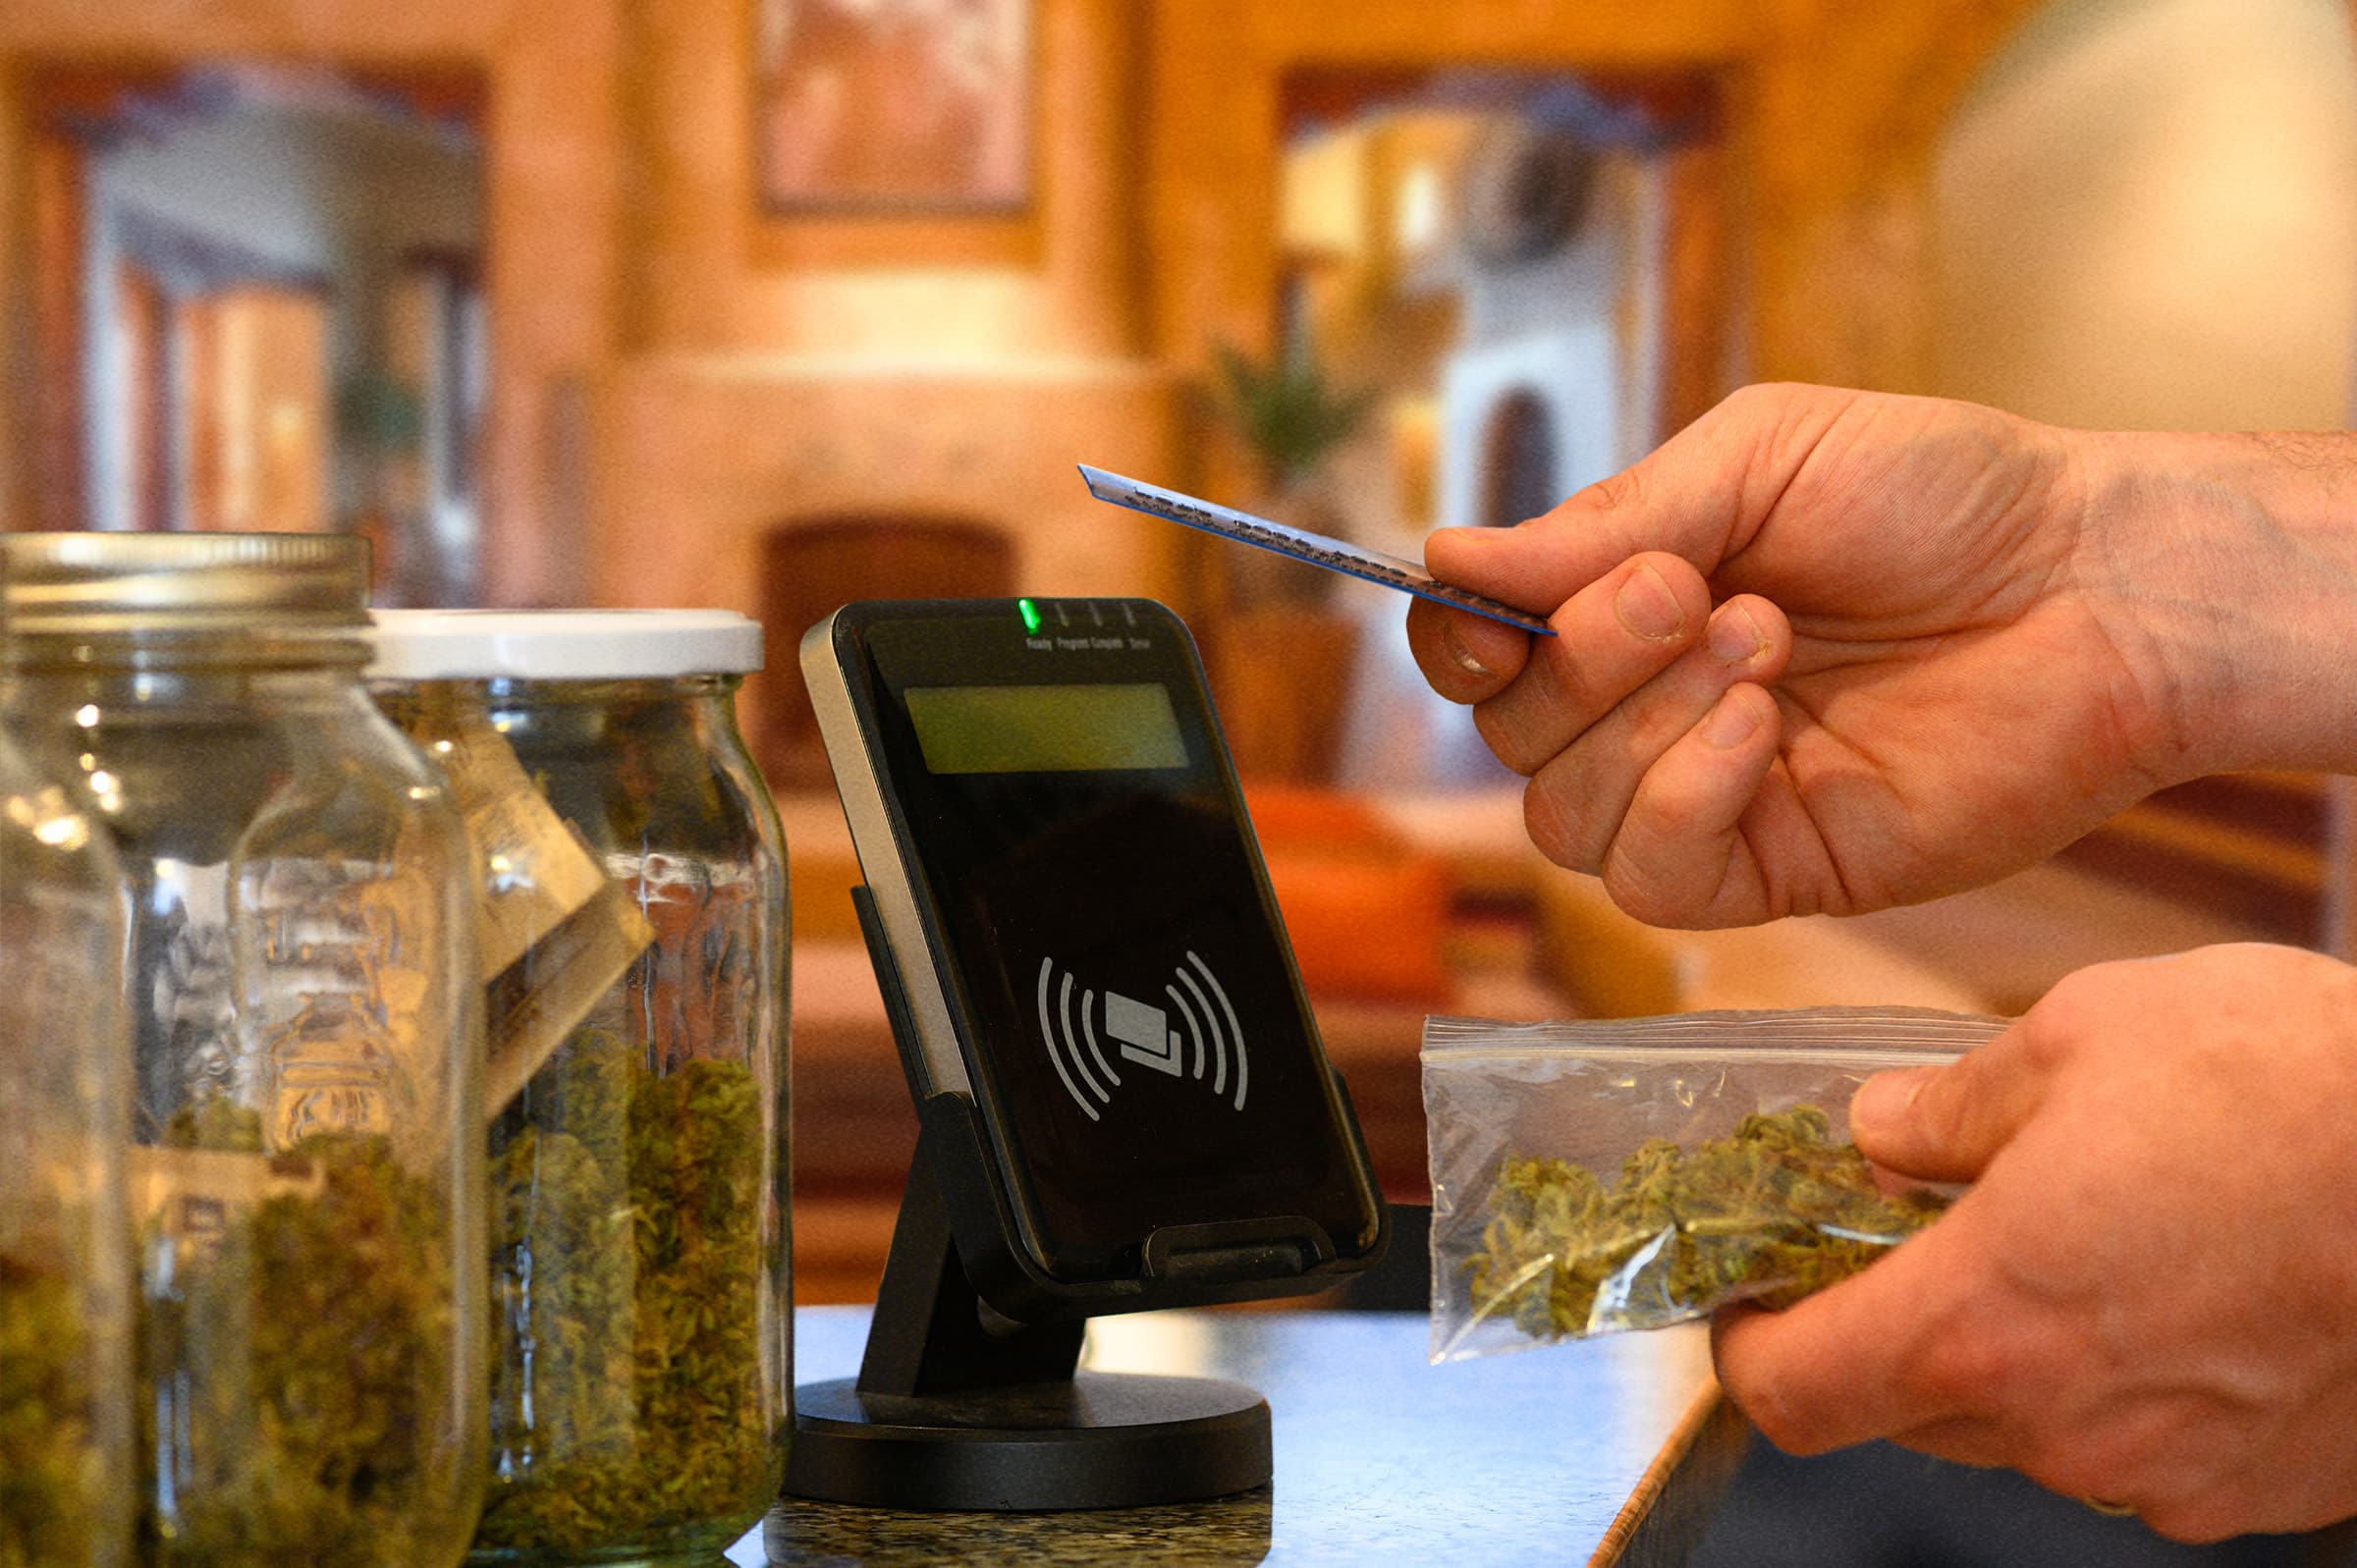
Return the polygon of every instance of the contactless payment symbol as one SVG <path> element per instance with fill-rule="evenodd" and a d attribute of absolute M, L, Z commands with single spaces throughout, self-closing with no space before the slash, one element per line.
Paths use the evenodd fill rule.
<path fill-rule="evenodd" d="M 1069 970 L 1059 973 L 1053 958 L 1042 959 L 1035 994 L 1044 1042 L 1057 1075 L 1076 1105 L 1094 1121 L 1124 1081 L 1113 1057 L 1172 1078 L 1201 1082 L 1241 1111 L 1247 1095 L 1249 1062 L 1243 1032 L 1233 1005 L 1208 965 L 1190 949 L 1162 990 L 1170 1007 L 1105 990 L 1079 989 Z"/>

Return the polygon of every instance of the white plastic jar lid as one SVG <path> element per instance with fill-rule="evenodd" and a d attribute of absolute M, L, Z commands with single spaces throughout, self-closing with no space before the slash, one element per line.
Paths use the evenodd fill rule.
<path fill-rule="evenodd" d="M 508 678 L 541 680 L 661 678 L 719 674 L 748 674 L 763 668 L 762 627 L 740 613 L 720 610 L 564 610 L 532 611 L 382 609 L 372 611 L 370 677 L 395 681 Z"/>

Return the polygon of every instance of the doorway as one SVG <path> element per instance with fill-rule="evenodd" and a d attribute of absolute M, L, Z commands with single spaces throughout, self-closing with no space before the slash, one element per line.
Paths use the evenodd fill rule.
<path fill-rule="evenodd" d="M 1280 353 L 1314 361 L 1338 386 L 1372 399 L 1374 414 L 1329 460 L 1324 489 L 1341 530 L 1369 547 L 1416 560 L 1433 528 L 1516 524 L 1637 459 L 1722 393 L 1732 320 L 1722 239 L 1728 231 L 1724 120 L 1717 78 L 1695 70 L 1623 78 L 1557 70 L 1318 68 L 1298 69 L 1283 81 L 1277 299 Z M 1437 708 L 1403 649 L 1396 597 L 1346 584 L 1337 604 L 1362 622 L 1335 782 L 1359 789 L 1476 788 L 1507 781 L 1462 711 Z"/>
<path fill-rule="evenodd" d="M 58 529 L 345 530 L 372 539 L 379 604 L 470 604 L 479 593 L 481 538 L 478 457 L 489 377 L 481 282 L 485 217 L 482 81 L 468 72 L 377 72 L 223 59 L 149 69 L 36 68 L 31 81 L 40 525 Z"/>

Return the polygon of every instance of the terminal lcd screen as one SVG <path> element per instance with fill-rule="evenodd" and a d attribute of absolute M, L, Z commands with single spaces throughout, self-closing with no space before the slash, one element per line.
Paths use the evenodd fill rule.
<path fill-rule="evenodd" d="M 903 695 L 929 773 L 1030 773 L 1183 768 L 1188 761 L 1168 688 L 1158 682 L 1097 685 L 995 685 L 910 688 Z"/>

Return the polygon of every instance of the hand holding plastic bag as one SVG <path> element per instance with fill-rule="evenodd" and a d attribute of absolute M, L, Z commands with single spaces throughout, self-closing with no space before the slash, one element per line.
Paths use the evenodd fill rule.
<path fill-rule="evenodd" d="M 1882 1436 L 1952 1462 L 2012 1467 L 2057 1492 L 2134 1508 L 2158 1535 L 2190 1542 L 2245 1533 L 2305 1531 L 2357 1514 L 2357 968 L 2311 951 L 2258 944 L 2089 966 L 2061 980 L 2001 1037 L 1951 1067 L 1883 1080 L 1855 1129 L 1877 1161 L 1919 1178 L 1972 1183 L 1945 1218 L 1845 1286 L 1780 1313 L 1724 1313 L 1713 1325 L 1718 1379 L 1761 1433 L 1787 1452 L 1810 1454 Z"/>

